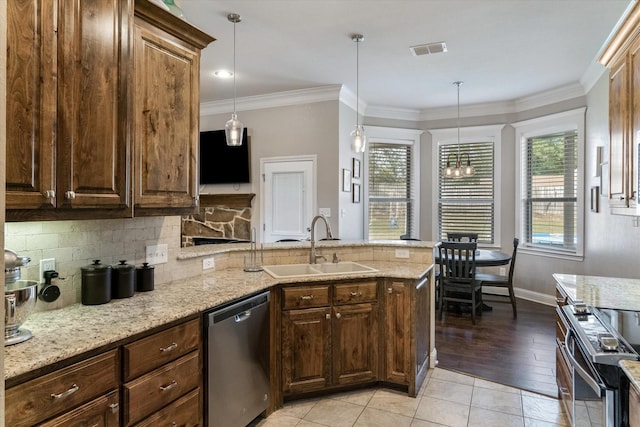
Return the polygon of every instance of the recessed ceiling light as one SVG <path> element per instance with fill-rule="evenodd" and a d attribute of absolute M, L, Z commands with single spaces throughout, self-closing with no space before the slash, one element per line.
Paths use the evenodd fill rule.
<path fill-rule="evenodd" d="M 228 70 L 218 70 L 213 72 L 214 76 L 221 78 L 230 78 L 233 76 L 233 72 Z"/>

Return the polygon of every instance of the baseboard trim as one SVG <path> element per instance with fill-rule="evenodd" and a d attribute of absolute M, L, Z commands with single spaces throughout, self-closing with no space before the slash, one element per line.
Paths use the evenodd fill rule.
<path fill-rule="evenodd" d="M 516 287 L 514 290 L 516 297 L 538 303 L 550 306 L 556 306 L 556 301 L 554 296 Z M 488 286 L 483 286 L 483 294 L 490 294 L 504 296 L 508 296 L 508 290 L 504 288 L 499 288 Z"/>

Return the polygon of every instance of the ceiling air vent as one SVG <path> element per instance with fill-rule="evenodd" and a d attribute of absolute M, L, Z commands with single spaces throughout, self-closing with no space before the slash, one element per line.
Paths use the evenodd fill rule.
<path fill-rule="evenodd" d="M 446 42 L 435 42 L 437 43 L 432 43 L 420 45 L 413 46 L 409 48 L 413 56 L 417 56 L 447 52 Z"/>

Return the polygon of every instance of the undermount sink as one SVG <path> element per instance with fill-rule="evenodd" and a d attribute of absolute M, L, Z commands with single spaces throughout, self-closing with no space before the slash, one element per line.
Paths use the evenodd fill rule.
<path fill-rule="evenodd" d="M 310 264 L 290 264 L 263 266 L 264 270 L 269 274 L 275 278 L 285 278 L 310 276 L 365 273 L 379 271 L 371 267 L 350 261 L 334 263 Z"/>

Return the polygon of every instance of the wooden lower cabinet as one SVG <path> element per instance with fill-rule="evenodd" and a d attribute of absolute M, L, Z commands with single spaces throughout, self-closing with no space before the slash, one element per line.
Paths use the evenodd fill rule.
<path fill-rule="evenodd" d="M 640 425 L 640 394 L 633 383 L 629 388 L 629 426 L 636 426 Z"/>
<path fill-rule="evenodd" d="M 202 425 L 201 409 L 200 404 L 201 398 L 201 389 L 199 388 L 186 394 L 177 400 L 172 404 L 153 414 L 135 425 L 137 427 L 155 427 L 161 425 L 187 427 L 194 427 Z"/>
<path fill-rule="evenodd" d="M 274 380 L 280 384 L 280 389 L 274 389 L 274 409 L 282 404 L 282 400 L 301 394 L 381 382 L 407 387 L 408 395 L 415 396 L 427 372 L 430 347 L 430 299 L 431 277 L 429 272 L 422 280 L 353 280 L 318 284 L 284 285 L 272 293 L 274 324 L 277 332 L 273 341 Z"/>
<path fill-rule="evenodd" d="M 78 427 L 91 426 L 118 427 L 120 422 L 119 413 L 120 413 L 119 398 L 119 394 L 116 390 L 110 393 L 100 397 L 69 412 L 44 423 L 39 425 L 41 427 Z"/>

